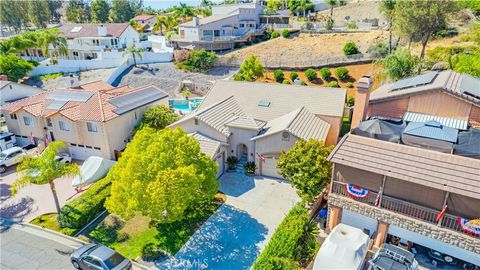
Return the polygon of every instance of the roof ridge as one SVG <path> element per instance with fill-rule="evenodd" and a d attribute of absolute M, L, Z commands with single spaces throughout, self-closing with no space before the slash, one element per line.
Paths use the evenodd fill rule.
<path fill-rule="evenodd" d="M 103 105 L 102 96 L 101 98 L 102 93 L 98 92 L 97 93 L 99 104 L 100 113 L 101 117 L 101 121 L 104 122 L 105 120 L 105 115 Z"/>
<path fill-rule="evenodd" d="M 289 122 L 286 126 L 285 130 L 289 129 L 292 124 L 297 118 L 301 112 L 305 109 L 304 106 L 302 106 L 290 112 L 291 113 L 292 113 L 298 110 L 299 111 L 295 113 L 295 115 Z"/>
<path fill-rule="evenodd" d="M 230 99 L 233 99 L 238 106 L 239 106 L 238 102 L 235 99 L 233 95 L 229 96 L 229 97 L 219 101 L 207 107 L 200 111 L 196 112 L 194 116 L 196 116 L 205 113 L 209 111 L 213 108 L 225 102 Z"/>

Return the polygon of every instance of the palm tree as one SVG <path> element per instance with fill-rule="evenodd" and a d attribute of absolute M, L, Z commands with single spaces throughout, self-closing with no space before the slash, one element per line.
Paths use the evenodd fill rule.
<path fill-rule="evenodd" d="M 168 24 L 168 18 L 164 16 L 157 16 L 157 20 L 153 27 L 153 30 L 156 31 L 160 31 L 160 35 L 164 36 L 163 35 L 163 27 L 167 28 Z"/>
<path fill-rule="evenodd" d="M 56 157 L 60 149 L 66 147 L 65 143 L 60 141 L 56 141 L 50 143 L 40 156 L 26 155 L 17 167 L 17 171 L 20 175 L 20 178 L 16 179 L 10 188 L 12 195 L 16 194 L 18 190 L 30 184 L 43 185 L 49 183 L 54 200 L 58 215 L 61 211 L 54 180 L 63 176 L 70 176 L 77 175 L 79 171 L 78 165 L 73 163 L 63 163 L 57 160 Z"/>
<path fill-rule="evenodd" d="M 392 31 L 394 14 L 395 8 L 396 0 L 382 0 L 380 4 L 380 10 L 388 20 L 389 40 L 389 53 L 393 52 L 392 51 Z"/>
<path fill-rule="evenodd" d="M 333 9 L 336 4 L 337 6 L 337 0 L 326 0 L 326 2 L 329 6 L 330 4 L 330 15 L 332 18 L 333 20 Z"/>
<path fill-rule="evenodd" d="M 44 29 L 39 32 L 38 41 L 37 40 L 38 45 L 46 57 L 50 57 L 50 49 L 49 51 L 50 46 L 53 47 L 52 57 L 54 61 L 52 62 L 56 62 L 56 58 L 61 55 L 68 55 L 67 41 L 62 32 L 57 28 L 52 28 L 48 29 Z"/>
<path fill-rule="evenodd" d="M 133 60 L 134 62 L 134 66 L 137 67 L 136 58 L 136 57 L 140 57 L 138 58 L 142 59 L 141 51 L 142 53 L 144 50 L 144 48 L 134 46 L 136 45 L 134 44 L 133 43 L 130 47 L 126 48 L 123 54 L 123 58 L 124 57 L 127 55 L 132 55 Z"/>
<path fill-rule="evenodd" d="M 303 17 L 307 16 L 306 15 L 306 10 L 308 6 L 308 1 L 306 0 L 302 0 L 299 2 L 298 9 L 303 11 Z"/>
<path fill-rule="evenodd" d="M 195 13 L 193 9 L 191 7 L 184 3 L 180 3 L 180 6 L 176 7 L 175 8 L 174 14 L 178 17 L 182 18 L 182 22 L 185 22 L 189 16 L 190 17 L 191 17 L 195 15 Z"/>

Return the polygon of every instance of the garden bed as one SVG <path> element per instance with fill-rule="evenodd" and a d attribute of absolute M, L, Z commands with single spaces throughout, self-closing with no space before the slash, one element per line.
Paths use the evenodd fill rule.
<path fill-rule="evenodd" d="M 136 259 L 139 257 L 152 256 L 151 252 L 145 252 L 146 245 L 152 246 L 159 253 L 155 255 L 161 256 L 163 252 L 173 255 L 183 246 L 194 233 L 226 200 L 226 196 L 219 193 L 211 203 L 201 208 L 196 208 L 189 211 L 185 214 L 186 218 L 181 221 L 174 222 L 167 224 L 157 224 L 146 217 L 139 214 L 127 221 L 121 219 L 112 214 L 108 216 L 97 226 L 84 234 L 93 240 L 109 246 L 130 259 Z"/>
<path fill-rule="evenodd" d="M 76 230 L 68 228 L 62 228 L 58 222 L 58 214 L 56 213 L 48 213 L 39 216 L 29 222 L 34 225 L 35 225 L 62 233 L 68 235 L 73 235 L 76 231 Z"/>

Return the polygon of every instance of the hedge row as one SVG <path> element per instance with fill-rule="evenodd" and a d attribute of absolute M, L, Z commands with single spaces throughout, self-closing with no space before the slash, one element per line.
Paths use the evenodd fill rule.
<path fill-rule="evenodd" d="M 111 182 L 108 177 L 98 181 L 87 190 L 79 197 L 73 200 L 64 206 L 62 207 L 60 216 L 59 217 L 59 222 L 61 226 L 77 230 L 81 229 L 93 219 L 102 211 L 104 210 L 104 203 L 106 199 L 110 194 Z"/>
<path fill-rule="evenodd" d="M 305 254 L 309 256 L 317 249 L 318 245 L 314 240 L 313 235 L 306 236 L 309 232 L 305 231 L 309 223 L 309 219 L 308 210 L 300 204 L 297 204 L 287 215 L 277 229 L 265 249 L 256 260 L 254 264 L 253 269 L 263 270 L 298 269 L 300 262 L 309 258 L 305 258 Z M 307 246 L 305 242 L 311 243 Z"/>

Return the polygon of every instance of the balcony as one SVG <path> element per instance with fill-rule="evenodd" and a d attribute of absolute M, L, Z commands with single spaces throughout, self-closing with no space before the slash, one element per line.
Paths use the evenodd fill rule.
<path fill-rule="evenodd" d="M 387 210 L 407 216 L 416 219 L 461 233 L 466 234 L 457 222 L 457 217 L 452 215 L 446 214 L 443 217 L 439 225 L 435 220 L 441 210 L 435 210 L 412 203 L 391 197 L 383 195 L 380 203 L 377 207 L 381 209 Z M 338 181 L 332 181 L 332 193 L 351 198 L 346 190 L 346 184 Z M 363 198 L 356 198 L 355 201 L 367 204 L 374 207 L 378 192 L 369 191 L 368 195 Z M 480 236 L 476 236 L 470 235 L 471 236 L 480 239 Z"/>

